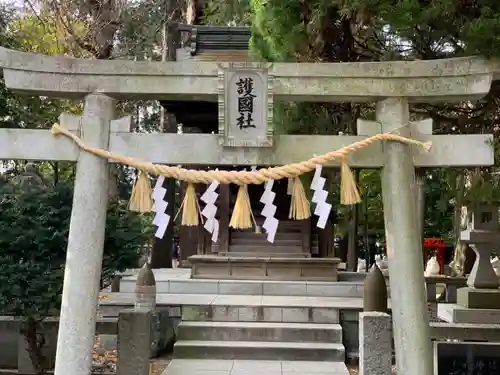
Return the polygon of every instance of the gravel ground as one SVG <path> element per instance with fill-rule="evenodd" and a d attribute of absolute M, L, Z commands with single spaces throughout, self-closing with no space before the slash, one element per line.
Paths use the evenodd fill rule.
<path fill-rule="evenodd" d="M 356 366 L 348 366 L 349 374 L 352 375 L 359 375 L 359 368 Z M 392 371 L 392 375 L 396 375 L 395 368 L 393 365 Z"/>
<path fill-rule="evenodd" d="M 170 361 L 170 359 L 156 359 L 152 361 L 150 372 L 150 375 L 160 375 L 165 369 L 169 363 Z"/>
<path fill-rule="evenodd" d="M 99 348 L 99 338 L 97 335 L 96 340 L 94 347 L 93 356 L 93 372 L 116 372 L 116 364 L 117 354 L 116 350 L 104 350 Z M 165 369 L 170 361 L 170 358 L 166 357 L 167 358 L 158 358 L 151 360 L 150 371 L 150 375 L 160 375 Z"/>
<path fill-rule="evenodd" d="M 116 372 L 116 366 L 117 350 L 106 350 L 99 348 L 99 336 L 96 336 L 93 353 L 93 371 L 98 372 Z"/>

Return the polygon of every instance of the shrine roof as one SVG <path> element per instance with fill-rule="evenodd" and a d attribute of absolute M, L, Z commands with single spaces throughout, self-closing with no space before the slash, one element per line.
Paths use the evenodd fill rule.
<path fill-rule="evenodd" d="M 249 49 L 249 43 L 251 35 L 251 31 L 249 27 L 229 27 L 223 26 L 197 25 L 177 24 L 177 30 L 181 32 L 186 32 L 190 34 L 190 48 L 192 56 L 214 51 L 245 51 Z"/>

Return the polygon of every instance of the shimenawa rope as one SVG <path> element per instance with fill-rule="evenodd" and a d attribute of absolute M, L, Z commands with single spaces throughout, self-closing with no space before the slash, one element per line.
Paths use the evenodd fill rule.
<path fill-rule="evenodd" d="M 103 149 L 87 146 L 79 137 L 57 124 L 53 124 L 51 131 L 53 135 L 63 135 L 69 138 L 82 149 L 95 155 L 138 169 L 139 173 L 130 202 L 130 209 L 141 212 L 148 212 L 152 210 L 151 188 L 147 174 L 158 176 L 163 176 L 187 182 L 188 186 L 184 200 L 184 210 L 196 210 L 196 204 L 197 200 L 195 190 L 188 185 L 199 183 L 210 184 L 213 180 L 223 184 L 233 183 L 241 186 L 231 220 L 230 226 L 234 228 L 251 228 L 251 211 L 246 184 L 261 184 L 270 179 L 275 180 L 286 178 L 293 178 L 292 195 L 292 202 L 290 210 L 290 218 L 301 220 L 310 217 L 309 205 L 299 176 L 315 169 L 316 164 L 324 164 L 333 160 L 341 160 L 341 204 L 356 204 L 360 202 L 360 195 L 353 174 L 347 163 L 347 155 L 379 141 L 393 141 L 417 146 L 429 152 L 433 143 L 429 142 L 422 142 L 390 133 L 378 134 L 328 153 L 300 162 L 272 168 L 265 168 L 254 171 L 194 170 L 145 162 L 134 158 L 113 153 Z M 197 213 L 183 213 L 182 225 L 198 225 Z"/>

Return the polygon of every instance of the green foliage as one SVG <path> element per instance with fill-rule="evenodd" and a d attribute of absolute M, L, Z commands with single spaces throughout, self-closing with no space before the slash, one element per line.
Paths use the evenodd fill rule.
<path fill-rule="evenodd" d="M 72 200 L 72 188 L 66 184 L 59 184 L 53 189 L 34 188 L 27 190 L 2 191 L 0 197 L 0 263 L 0 285 L 4 285 L 0 294 L 0 309 L 3 314 L 14 315 L 37 321 L 55 311 L 59 308 L 61 296 Z M 107 284 L 115 273 L 136 266 L 140 253 L 140 249 L 148 237 L 148 230 L 141 217 L 126 210 L 123 204 L 114 202 L 109 205 L 106 227 L 106 235 L 102 271 L 101 284 Z"/>
<path fill-rule="evenodd" d="M 82 109 L 81 103 L 45 97 L 21 95 L 15 94 L 6 89 L 2 76 L 0 82 L 0 128 L 47 128 L 57 121 L 61 112 L 66 111 L 78 114 Z M 10 10 L 0 9 L 0 19 L 5 19 L 5 28 L 0 27 L 0 41 L 6 41 L 3 45 L 10 48 L 51 55 L 68 53 L 72 48 L 64 40 L 61 29 L 49 22 L 43 22 L 40 18 L 27 15 L 23 17 L 15 16 Z"/>
<path fill-rule="evenodd" d="M 424 186 L 425 208 L 424 236 L 429 237 L 448 237 L 453 236 L 453 211 L 455 199 L 456 172 L 452 175 L 445 169 L 435 169 L 426 173 L 426 181 Z"/>
<path fill-rule="evenodd" d="M 250 26 L 253 22 L 253 15 L 249 0 L 210 0 L 205 3 L 203 19 L 204 24 L 223 26 L 235 25 L 236 26 Z"/>
<path fill-rule="evenodd" d="M 121 14 L 122 26 L 119 32 L 119 42 L 115 48 L 114 54 L 122 57 L 126 56 L 130 57 L 134 57 L 139 60 L 146 59 L 157 60 L 161 60 L 161 49 L 157 47 L 161 44 L 162 36 L 162 32 L 165 16 L 164 1 L 160 2 L 152 0 L 140 0 L 142 1 L 126 2 L 123 10 Z"/>
<path fill-rule="evenodd" d="M 397 1 L 357 0 L 346 0 L 345 5 L 346 9 L 370 16 L 370 21 L 380 27 L 390 28 L 390 37 L 396 36 L 410 42 L 411 52 L 420 58 L 428 59 L 448 57 L 452 55 L 463 55 L 468 56 L 478 54 L 486 56 L 500 56 L 500 3 L 494 0 L 469 1 L 465 0 L 402 0 Z"/>

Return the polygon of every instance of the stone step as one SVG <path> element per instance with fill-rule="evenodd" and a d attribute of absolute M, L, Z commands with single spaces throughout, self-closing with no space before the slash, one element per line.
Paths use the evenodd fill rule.
<path fill-rule="evenodd" d="M 199 294 L 222 295 L 255 295 L 278 296 L 294 296 L 363 298 L 363 281 L 324 282 L 312 281 L 283 281 L 261 280 L 229 280 L 176 278 L 168 279 L 169 270 L 160 270 L 153 270 L 156 280 L 156 286 L 157 294 Z M 136 282 L 136 276 L 126 276 L 120 282 L 120 291 L 123 293 L 134 293 Z"/>
<path fill-rule="evenodd" d="M 263 253 L 256 253 L 250 257 L 241 257 L 232 256 L 228 257 L 215 255 L 194 255 L 188 258 L 191 265 L 191 277 L 195 279 L 265 280 L 296 281 L 300 280 L 307 281 L 337 281 L 337 270 L 340 260 L 336 258 L 288 257 L 270 257 Z"/>
<path fill-rule="evenodd" d="M 260 245 L 268 247 L 300 246 L 302 245 L 302 239 L 277 239 L 272 243 L 268 242 L 265 236 L 257 236 L 253 238 L 250 237 L 246 238 L 231 238 L 231 245 L 256 245 L 254 246 Z M 318 244 L 318 240 L 314 240 L 310 242 L 313 246 Z"/>
<path fill-rule="evenodd" d="M 209 341 L 179 340 L 174 345 L 174 358 L 180 358 L 201 359 L 205 358 L 216 359 L 238 359 L 261 360 L 287 360 L 320 361 L 336 361 L 343 362 L 345 359 L 345 350 L 343 344 L 327 343 L 305 342 L 301 343 L 295 342 L 272 342 L 250 341 Z"/>
<path fill-rule="evenodd" d="M 226 302 L 222 298 L 215 304 L 210 305 L 186 306 L 182 309 L 182 321 L 204 321 L 225 322 L 229 321 L 244 322 L 263 322 L 306 323 L 319 323 L 338 324 L 340 319 L 339 314 L 339 308 L 321 305 L 317 306 L 307 305 L 295 305 L 293 298 L 283 297 L 282 301 L 271 302 L 270 304 L 264 303 L 256 296 L 242 296 L 238 299 L 229 297 Z"/>
<path fill-rule="evenodd" d="M 266 240 L 266 236 L 264 233 L 258 234 L 253 231 L 231 231 L 231 239 L 256 239 L 258 238 Z M 299 232 L 292 232 L 284 233 L 278 231 L 275 236 L 275 241 L 283 239 L 288 240 L 301 240 L 303 235 Z M 318 238 L 317 234 L 311 234 L 313 241 Z"/>
<path fill-rule="evenodd" d="M 250 232 L 236 232 L 234 230 L 231 234 L 231 241 L 235 239 L 255 239 L 260 238 L 266 240 L 266 235 L 263 233 L 255 233 L 254 231 Z M 274 238 L 276 241 L 283 240 L 295 240 L 300 241 L 302 238 L 302 233 L 285 233 L 277 232 Z"/>
<path fill-rule="evenodd" d="M 279 220 L 279 226 L 283 226 L 281 227 L 288 226 L 292 226 L 301 227 L 302 225 L 302 221 L 287 219 L 289 220 Z M 258 215 L 255 216 L 255 217 L 257 224 L 261 224 L 264 222 L 266 218 L 262 216 Z"/>
<path fill-rule="evenodd" d="M 279 227 L 278 225 L 277 233 L 283 234 L 296 233 L 302 235 L 302 228 L 301 226 L 296 224 L 292 224 L 284 225 L 280 222 Z M 232 235 L 236 234 L 237 235 L 245 233 L 251 233 L 256 234 L 254 228 L 249 228 L 251 229 L 232 229 L 231 234 Z M 256 224 L 260 226 L 264 223 L 263 222 L 259 224 Z"/>
<path fill-rule="evenodd" d="M 280 323 L 258 322 L 221 322 L 199 321 L 184 321 L 179 324 L 177 336 L 177 340 L 192 340 L 239 341 L 307 342 L 342 343 L 342 327 L 338 324 L 302 323 Z"/>
<path fill-rule="evenodd" d="M 254 373 L 262 375 L 349 375 L 349 371 L 343 362 L 321 361 L 300 361 L 294 360 L 290 361 L 268 360 L 270 361 L 254 360 L 238 360 L 204 359 L 177 359 L 173 358 L 170 362 L 168 366 L 162 375 L 248 375 Z"/>
<path fill-rule="evenodd" d="M 272 252 L 272 249 L 267 249 L 270 251 L 262 252 L 258 252 L 258 256 L 276 257 L 306 258 L 311 256 L 309 253 L 298 253 Z M 256 256 L 256 252 L 248 252 L 233 251 L 229 252 L 219 252 L 218 255 L 228 257 L 249 257 Z"/>
<path fill-rule="evenodd" d="M 232 243 L 229 247 L 229 252 L 236 252 L 259 253 L 271 253 L 269 252 L 276 253 L 302 253 L 303 251 L 301 245 L 291 246 L 273 246 L 272 244 L 264 245 L 232 245 Z"/>

